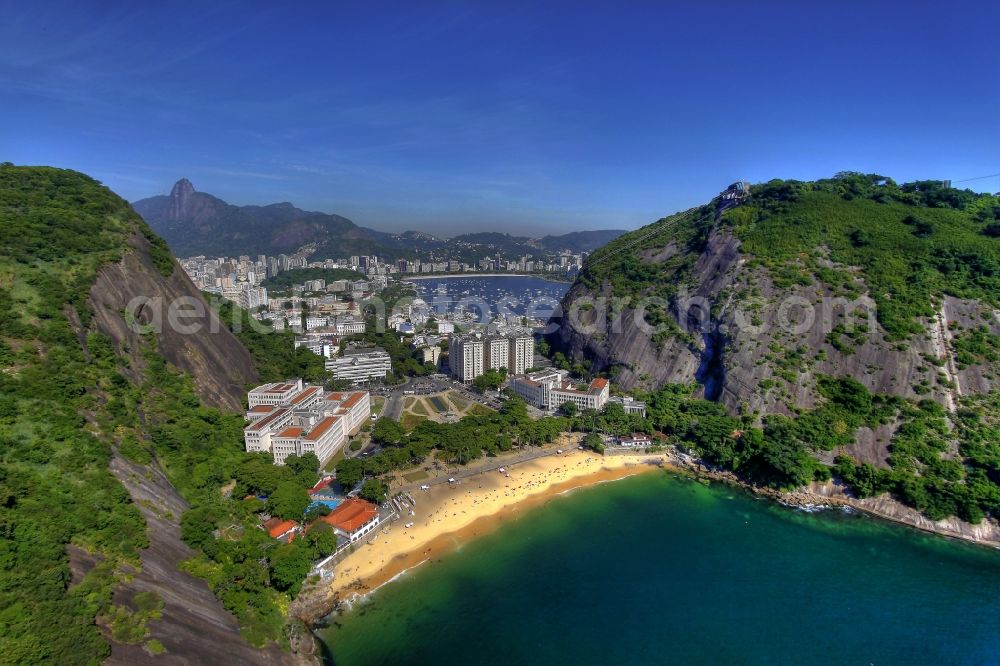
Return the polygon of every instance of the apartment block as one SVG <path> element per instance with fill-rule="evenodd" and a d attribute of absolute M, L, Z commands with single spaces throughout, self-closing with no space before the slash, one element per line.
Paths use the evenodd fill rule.
<path fill-rule="evenodd" d="M 325 364 L 326 370 L 330 371 L 335 379 L 346 380 L 353 382 L 366 382 L 375 379 L 383 379 L 391 370 L 391 359 L 388 353 L 381 349 L 376 348 L 344 351 L 343 356 L 327 360 Z"/>

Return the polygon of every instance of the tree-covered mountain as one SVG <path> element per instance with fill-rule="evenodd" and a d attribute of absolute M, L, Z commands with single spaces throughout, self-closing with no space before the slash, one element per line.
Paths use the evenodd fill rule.
<path fill-rule="evenodd" d="M 321 255 L 340 256 L 395 253 L 397 245 L 390 235 L 359 227 L 347 218 L 337 215 L 301 210 L 286 202 L 262 206 L 234 206 L 209 194 L 196 191 L 190 181 L 182 179 L 173 186 L 170 194 L 151 197 L 134 202 L 133 207 L 164 240 L 175 254 L 182 257 L 199 255 L 220 256 L 291 254 L 303 246 L 313 244 Z"/>
<path fill-rule="evenodd" d="M 273 334 L 251 354 L 210 309 L 162 242 L 126 202 L 89 177 L 66 169 L 0 165 L 0 653 L 3 663 L 41 664 L 144 663 L 161 652 L 182 663 L 288 663 L 292 657 L 277 646 L 289 643 L 283 606 L 294 589 L 283 576 L 316 554 L 276 548 L 240 500 L 225 497 L 221 487 L 234 479 L 243 491 L 259 462 L 242 450 L 243 400 L 247 384 L 303 370 L 289 340 Z M 214 531 L 222 523 L 232 531 L 209 548 L 192 535 Z M 272 480 L 304 490 L 297 479 L 271 476 Z M 240 336 L 251 336 L 250 322 L 242 320 Z"/>
<path fill-rule="evenodd" d="M 421 231 L 407 231 L 400 234 L 391 234 L 361 227 L 343 216 L 300 210 L 288 202 L 261 206 L 235 206 L 209 194 L 196 191 L 190 181 L 182 179 L 173 186 L 170 194 L 151 197 L 134 202 L 133 207 L 178 256 L 222 256 L 290 254 L 305 246 L 313 246 L 315 259 L 347 257 L 353 255 L 377 255 L 387 260 L 420 258 L 453 259 L 472 262 L 501 251 L 509 258 L 531 255 L 553 254 L 566 249 L 575 253 L 591 251 L 625 232 L 617 230 L 574 232 L 558 236 L 547 236 L 539 240 L 502 233 L 476 233 L 441 239 Z"/>
<path fill-rule="evenodd" d="M 881 176 L 846 173 L 814 182 L 776 180 L 753 186 L 745 199 L 736 191 L 618 238 L 591 255 L 563 303 L 566 315 L 552 342 L 581 371 L 610 375 L 621 387 L 639 390 L 692 383 L 699 395 L 717 403 L 731 419 L 701 445 L 705 456 L 751 476 L 754 465 L 782 466 L 807 455 L 838 466 L 842 477 L 860 493 L 889 492 L 935 519 L 953 514 L 970 520 L 1000 513 L 1000 290 L 1000 198 L 949 188 L 935 181 L 900 184 Z"/>

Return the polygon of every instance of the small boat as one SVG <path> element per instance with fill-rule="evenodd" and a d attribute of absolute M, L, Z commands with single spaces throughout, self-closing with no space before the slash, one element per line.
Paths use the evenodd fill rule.
<path fill-rule="evenodd" d="M 413 527 L 415 523 L 413 522 L 409 522 L 405 524 L 404 527 L 408 529 L 409 528 Z"/>

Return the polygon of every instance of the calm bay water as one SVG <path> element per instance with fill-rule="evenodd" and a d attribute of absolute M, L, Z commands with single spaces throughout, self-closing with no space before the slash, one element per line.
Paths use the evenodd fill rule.
<path fill-rule="evenodd" d="M 957 543 L 861 516 L 831 511 L 807 515 L 722 486 L 708 486 L 662 472 L 573 492 L 525 514 L 521 519 L 411 572 L 377 591 L 369 600 L 336 617 L 320 633 L 328 651 L 327 661 L 338 665 L 398 663 L 493 664 L 827 663 L 832 664 L 1000 664 L 1000 552 Z"/>
<path fill-rule="evenodd" d="M 413 280 L 419 295 L 437 312 L 442 313 L 462 310 L 475 314 L 483 324 L 498 315 L 510 314 L 546 320 L 552 314 L 552 310 L 569 289 L 570 284 L 532 276 L 502 275 L 498 276 L 445 276 Z"/>

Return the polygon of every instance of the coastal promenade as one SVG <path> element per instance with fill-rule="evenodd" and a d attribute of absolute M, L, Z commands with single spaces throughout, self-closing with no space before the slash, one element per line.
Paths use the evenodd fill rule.
<path fill-rule="evenodd" d="M 431 476 L 415 482 L 400 482 L 395 479 L 390 488 L 392 493 L 417 491 L 422 486 L 434 486 L 448 483 L 453 479 L 457 482 L 488 472 L 547 457 L 565 455 L 571 450 L 576 450 L 583 437 L 576 433 L 565 433 L 555 442 L 539 447 L 526 447 L 521 450 L 495 457 L 488 457 L 464 466 L 454 465 L 443 465 L 436 469 L 433 463 L 425 467 Z"/>

